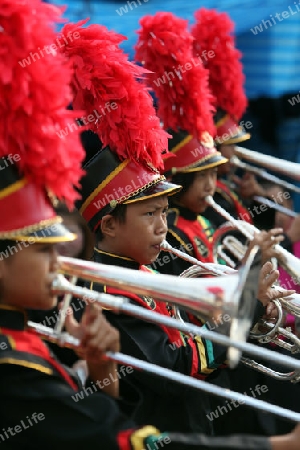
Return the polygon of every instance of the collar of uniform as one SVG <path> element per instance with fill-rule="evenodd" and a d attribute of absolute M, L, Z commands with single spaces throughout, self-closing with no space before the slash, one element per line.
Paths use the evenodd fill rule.
<path fill-rule="evenodd" d="M 26 328 L 27 320 L 27 315 L 26 311 L 9 305 L 3 305 L 0 305 L 0 327 L 13 329 L 18 331 L 22 331 Z"/>
<path fill-rule="evenodd" d="M 134 260 L 130 258 L 126 257 L 124 257 L 107 252 L 101 250 L 97 248 L 94 248 L 94 261 L 97 262 L 109 265 L 115 265 L 121 267 L 132 269 L 139 270 L 140 266 L 140 264 Z"/>
<path fill-rule="evenodd" d="M 190 210 L 180 205 L 174 203 L 174 207 L 177 209 L 178 209 L 180 216 L 187 220 L 188 220 L 192 221 L 197 220 L 197 214 L 196 214 Z M 172 206 L 171 207 L 172 209 Z"/>

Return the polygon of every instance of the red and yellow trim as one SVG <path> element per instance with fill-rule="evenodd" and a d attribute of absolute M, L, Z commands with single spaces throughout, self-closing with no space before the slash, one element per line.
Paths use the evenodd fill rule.
<path fill-rule="evenodd" d="M 243 128 L 239 126 L 237 122 L 233 118 L 227 114 L 226 114 L 215 124 L 217 129 L 217 135 L 214 140 L 215 140 L 215 144 L 236 144 L 244 141 L 250 139 L 251 135 L 245 132 Z"/>
<path fill-rule="evenodd" d="M 161 180 L 165 179 L 160 173 L 140 166 L 133 161 L 126 160 L 106 177 L 88 197 L 80 209 L 80 212 L 88 223 L 99 211 L 109 205 L 113 208 L 120 203 L 129 203 L 131 198 L 155 184 Z"/>
<path fill-rule="evenodd" d="M 0 192 L 1 211 L 5 211 L 5 220 L 0 222 L 0 239 L 12 239 L 12 234 L 19 235 L 22 239 L 29 229 L 35 231 L 42 229 L 45 222 L 56 223 L 60 220 L 56 215 L 49 200 L 47 199 L 45 191 L 31 183 L 28 183 L 24 178 L 6 188 Z M 32 205 L 30 208 L 28 205 Z"/>
<path fill-rule="evenodd" d="M 204 170 L 218 166 L 228 161 L 224 158 L 222 160 L 222 155 L 216 149 L 213 144 L 213 140 L 208 138 L 209 135 L 205 134 L 201 142 L 191 135 L 188 135 L 171 150 L 171 153 L 175 155 L 175 157 L 166 157 L 164 160 L 164 172 L 170 172 L 173 174 L 180 172 L 191 172 Z M 218 161 L 212 161 L 210 165 L 209 160 L 215 156 L 219 156 Z M 202 166 L 206 161 L 208 163 Z"/>
<path fill-rule="evenodd" d="M 24 187 L 28 182 L 24 177 L 23 179 L 19 180 L 16 182 L 5 188 L 1 191 L 0 192 L 0 200 L 18 191 Z"/>

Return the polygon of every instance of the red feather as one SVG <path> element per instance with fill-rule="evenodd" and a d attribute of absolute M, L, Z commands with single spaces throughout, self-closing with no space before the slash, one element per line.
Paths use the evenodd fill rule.
<path fill-rule="evenodd" d="M 233 33 L 234 27 L 234 23 L 226 13 L 222 13 L 212 10 L 202 8 L 195 13 L 196 22 L 191 29 L 191 33 L 195 39 L 194 44 L 194 54 L 201 57 L 204 50 L 207 58 L 202 57 L 205 66 L 209 71 L 209 85 L 212 92 L 215 97 L 216 106 L 221 108 L 238 121 L 245 111 L 247 104 L 247 99 L 243 87 L 245 78 L 243 74 L 243 67 L 241 61 L 242 53 L 235 48 L 235 39 Z M 211 58 L 207 57 L 208 51 L 213 51 L 215 55 Z"/>
<path fill-rule="evenodd" d="M 104 146 L 109 146 L 122 160 L 128 158 L 146 164 L 150 164 L 157 168 L 163 168 L 162 154 L 168 147 L 168 134 L 162 129 L 154 108 L 152 98 L 143 85 L 139 80 L 145 75 L 145 70 L 129 61 L 126 54 L 120 49 L 119 44 L 126 38 L 100 25 L 91 25 L 85 28 L 81 27 L 88 21 L 84 20 L 76 24 L 66 24 L 61 32 L 67 41 L 68 34 L 79 33 L 80 37 L 72 42 L 69 40 L 62 50 L 71 62 L 74 72 L 72 84 L 74 95 L 73 105 L 75 109 L 84 109 L 88 115 L 93 115 L 97 120 L 88 122 L 88 128 L 97 133 Z"/>
<path fill-rule="evenodd" d="M 211 103 L 212 99 L 208 86 L 208 72 L 198 58 L 193 58 L 192 49 L 193 38 L 187 29 L 187 21 L 181 19 L 170 13 L 161 12 L 154 15 L 143 17 L 140 22 L 141 28 L 138 32 L 139 37 L 136 47 L 136 59 L 142 63 L 146 69 L 152 72 L 148 75 L 149 83 L 158 98 L 158 114 L 164 124 L 165 128 L 176 130 L 180 128 L 199 138 L 205 130 L 214 136 L 215 132 L 212 116 L 214 109 Z"/>
<path fill-rule="evenodd" d="M 82 174 L 81 163 L 85 155 L 77 131 L 71 132 L 68 127 L 70 120 L 75 120 L 75 113 L 66 109 L 71 100 L 70 82 L 71 72 L 62 55 L 49 51 L 49 46 L 54 43 L 57 36 L 54 27 L 60 19 L 62 10 L 38 0 L 2 0 L 0 12 L 0 46 L 1 50 L 0 67 L 0 112 L 1 116 L 0 127 L 0 157 L 8 155 L 19 155 L 13 160 L 18 161 L 19 170 L 32 182 L 49 189 L 60 199 L 66 201 L 70 207 L 78 195 L 74 187 L 78 186 Z"/>

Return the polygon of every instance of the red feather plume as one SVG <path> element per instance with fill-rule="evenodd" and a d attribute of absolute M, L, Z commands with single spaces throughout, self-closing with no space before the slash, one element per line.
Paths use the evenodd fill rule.
<path fill-rule="evenodd" d="M 140 61 L 146 69 L 152 72 L 148 76 L 149 83 L 158 99 L 158 114 L 164 124 L 165 128 L 176 130 L 180 128 L 199 138 L 204 131 L 208 131 L 212 135 L 216 134 L 212 117 L 213 107 L 211 103 L 212 99 L 208 86 L 208 72 L 198 58 L 193 58 L 192 48 L 193 38 L 187 29 L 187 21 L 177 17 L 171 13 L 160 12 L 152 16 L 145 16 L 140 21 L 141 29 L 137 32 L 139 36 L 136 48 L 136 60 Z"/>
<path fill-rule="evenodd" d="M 235 47 L 235 39 L 233 35 L 234 23 L 226 13 L 220 13 L 214 10 L 202 8 L 195 13 L 196 22 L 191 28 L 191 33 L 195 39 L 193 47 L 195 56 L 201 56 L 204 50 L 206 57 L 202 57 L 205 66 L 209 71 L 209 85 L 216 102 L 216 106 L 221 108 L 238 121 L 245 111 L 247 104 L 247 99 L 244 90 L 244 82 L 243 67 L 240 60 L 242 55 Z M 214 56 L 210 58 L 206 56 L 209 51 L 214 51 Z"/>
<path fill-rule="evenodd" d="M 86 121 L 88 128 L 97 133 L 104 146 L 109 146 L 112 151 L 116 152 L 121 160 L 128 158 L 144 164 L 150 164 L 157 168 L 163 168 L 162 154 L 168 147 L 168 135 L 162 128 L 154 108 L 152 98 L 140 80 L 145 74 L 145 69 L 129 61 L 126 54 L 120 49 L 119 44 L 126 38 L 100 25 L 91 25 L 85 28 L 81 27 L 88 21 L 84 20 L 76 24 L 66 24 L 62 31 L 62 36 L 69 42 L 61 49 L 71 62 L 74 72 L 72 86 L 74 95 L 73 104 L 74 109 L 84 109 L 88 115 L 94 116 L 95 120 Z M 72 41 L 68 40 L 68 34 L 79 33 L 79 38 Z"/>
<path fill-rule="evenodd" d="M 67 202 L 70 207 L 78 195 L 74 187 L 78 186 L 82 174 L 81 163 L 84 157 L 84 152 L 77 132 L 71 132 L 68 127 L 71 119 L 75 120 L 75 113 L 66 109 L 71 100 L 71 91 L 69 86 L 71 71 L 62 56 L 53 50 L 49 51 L 50 45 L 54 43 L 57 36 L 54 28 L 56 23 L 60 21 L 62 10 L 38 0 L 2 0 L 0 12 L 0 46 L 1 50 L 0 67 L 0 116 L 0 156 L 15 155 L 19 170 L 34 184 L 50 189 L 58 198 Z"/>

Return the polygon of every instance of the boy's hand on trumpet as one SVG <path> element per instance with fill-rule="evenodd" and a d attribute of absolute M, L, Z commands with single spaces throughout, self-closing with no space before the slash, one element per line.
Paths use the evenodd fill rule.
<path fill-rule="evenodd" d="M 271 449 L 274 450 L 299 450 L 300 434 L 300 424 L 298 424 L 291 433 L 280 436 L 273 436 L 268 439 L 270 439 Z"/>
<path fill-rule="evenodd" d="M 260 271 L 258 283 L 258 287 L 257 296 L 258 300 L 266 307 L 266 315 L 270 316 L 275 313 L 275 309 L 277 310 L 274 304 L 269 302 L 272 300 L 285 297 L 295 293 L 295 290 L 290 290 L 282 289 L 278 290 L 273 288 L 274 283 L 276 282 L 279 276 L 279 271 L 273 269 L 273 264 L 269 261 L 263 265 Z"/>
<path fill-rule="evenodd" d="M 268 231 L 260 231 L 259 233 L 255 233 L 252 241 L 251 242 L 252 246 L 256 245 L 260 246 L 262 263 L 263 264 L 271 259 L 271 258 L 276 257 L 276 251 L 274 248 L 275 245 L 278 244 L 284 240 L 284 236 L 282 235 L 283 229 L 281 228 L 275 228 Z"/>
<path fill-rule="evenodd" d="M 233 181 L 238 187 L 238 191 L 239 195 L 243 198 L 250 199 L 254 197 L 256 195 L 264 196 L 266 195 L 265 191 L 257 181 L 255 175 L 249 172 L 246 172 L 242 178 L 235 176 L 233 177 Z"/>
<path fill-rule="evenodd" d="M 79 353 L 80 358 L 86 360 L 90 378 L 105 392 L 110 395 L 118 397 L 118 377 L 116 376 L 117 364 L 105 357 L 105 352 L 109 351 L 116 352 L 120 352 L 120 339 L 118 330 L 111 325 L 102 314 L 102 308 L 97 304 L 88 304 L 83 315 L 80 323 L 75 320 L 72 312 L 68 311 L 65 322 L 66 331 L 81 341 Z M 103 386 L 102 381 L 104 378 L 108 378 L 110 383 Z M 112 381 L 110 374 L 114 375 Z"/>

